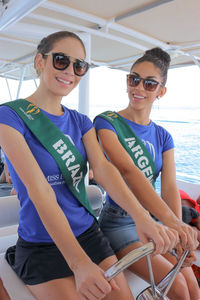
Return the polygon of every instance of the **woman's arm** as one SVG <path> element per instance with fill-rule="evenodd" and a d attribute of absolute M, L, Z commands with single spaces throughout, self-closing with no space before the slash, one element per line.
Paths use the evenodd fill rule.
<path fill-rule="evenodd" d="M 98 131 L 98 136 L 100 140 L 102 146 L 106 154 L 110 160 L 117 168 L 123 177 L 129 187 L 145 208 L 161 221 L 163 222 L 163 217 L 175 217 L 171 211 L 168 208 L 166 204 L 159 196 L 153 188 L 151 184 L 145 176 L 135 165 L 131 157 L 124 148 L 119 141 L 115 133 L 110 130 L 103 129 Z"/>
<path fill-rule="evenodd" d="M 44 175 L 32 154 L 23 136 L 16 130 L 6 125 L 0 124 L 0 142 L 8 158 L 14 167 L 17 173 L 27 189 L 29 196 L 31 200 L 34 204 L 47 230 L 55 242 L 65 255 L 66 260 L 73 265 L 77 263 L 73 261 L 74 251 L 72 246 L 72 253 L 70 253 L 70 250 L 64 241 L 63 237 L 65 234 L 69 235 L 70 239 L 72 238 L 72 243 L 76 244 L 76 242 L 69 226 L 68 222 L 60 208 L 57 203 L 55 194 L 53 190 L 47 181 Z M 14 152 L 13 149 L 13 145 L 15 145 Z"/>
<path fill-rule="evenodd" d="M 0 143 L 10 162 L 11 162 L 20 178 L 26 187 L 31 200 L 35 206 L 40 217 L 46 229 L 62 253 L 73 272 L 74 272 L 78 290 L 83 291 L 87 290 L 91 287 L 96 289 L 96 285 L 102 287 L 102 291 L 106 294 L 112 289 L 103 276 L 103 271 L 93 263 L 80 246 L 73 233 L 67 220 L 67 219 L 59 206 L 57 202 L 55 193 L 47 181 L 37 162 L 31 152 L 23 136 L 18 131 L 11 127 L 6 125 L 0 124 Z"/>
<path fill-rule="evenodd" d="M 174 157 L 174 149 L 171 149 L 163 153 L 163 163 L 161 175 L 161 194 L 162 198 L 176 215 L 176 216 L 182 220 L 182 210 L 181 201 L 178 189 L 176 182 L 176 171 Z"/>
<path fill-rule="evenodd" d="M 88 158 L 90 165 L 93 170 L 95 179 L 123 209 L 127 211 L 132 217 L 136 223 L 138 233 L 141 241 L 146 242 L 153 238 L 156 245 L 157 253 L 162 253 L 169 250 L 170 246 L 170 239 L 173 238 L 173 244 L 177 239 L 177 233 L 175 238 L 170 234 L 174 235 L 174 231 L 170 232 L 166 227 L 159 224 L 152 219 L 149 214 L 144 208 L 137 200 L 125 183 L 117 169 L 109 162 L 106 160 L 104 155 L 98 143 L 94 129 L 92 129 L 84 135 L 83 140 L 86 150 Z"/>
<path fill-rule="evenodd" d="M 186 247 L 187 241 L 192 249 L 197 246 L 197 240 L 196 233 L 188 226 L 176 217 L 175 213 L 171 210 L 165 202 L 161 199 L 152 186 L 141 171 L 136 167 L 131 158 L 119 141 L 116 135 L 113 131 L 106 129 L 102 129 L 98 131 L 98 135 L 101 144 L 106 154 L 110 160 L 120 172 L 128 186 L 143 206 L 156 217 L 164 224 L 178 230 L 184 248 Z"/>

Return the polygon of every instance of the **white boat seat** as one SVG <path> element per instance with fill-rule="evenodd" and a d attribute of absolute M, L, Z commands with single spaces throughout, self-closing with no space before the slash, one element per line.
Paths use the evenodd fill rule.
<path fill-rule="evenodd" d="M 19 201 L 16 195 L 12 195 L 14 196 L 8 196 L 0 197 L 0 228 L 3 227 L 14 225 L 18 224 L 18 215 L 20 207 Z"/>
<path fill-rule="evenodd" d="M 0 197 L 7 196 L 9 196 L 11 191 L 13 187 L 13 186 L 12 184 L 4 183 L 0 183 Z"/>
<path fill-rule="evenodd" d="M 192 183 L 180 180 L 177 180 L 177 182 L 178 188 L 182 190 L 188 194 L 192 199 L 197 200 L 200 195 L 200 185 L 195 183 Z"/>
<path fill-rule="evenodd" d="M 98 217 L 99 216 L 101 211 L 103 207 L 104 199 L 104 195 L 101 190 L 97 185 L 88 185 L 87 187 L 86 185 L 86 190 L 88 197 L 88 198 L 93 209 L 95 213 L 96 217 Z"/>
<path fill-rule="evenodd" d="M 0 228 L 0 254 L 5 252 L 8 248 L 9 247 L 15 245 L 18 237 L 17 231 L 18 225 L 13 225 L 9 226 Z"/>
<path fill-rule="evenodd" d="M 20 207 L 19 202 L 19 201 L 16 196 L 3 196 L 5 197 L 0 197 L 0 253 L 1 253 L 5 252 L 7 248 L 15 244 L 17 239 L 18 216 L 18 215 Z"/>

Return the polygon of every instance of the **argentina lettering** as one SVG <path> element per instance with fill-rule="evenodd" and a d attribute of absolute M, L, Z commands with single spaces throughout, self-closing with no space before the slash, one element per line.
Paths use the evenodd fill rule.
<path fill-rule="evenodd" d="M 99 116 L 103 118 L 109 122 L 114 128 L 116 132 L 120 142 L 130 156 L 134 162 L 134 163 L 143 173 L 153 186 L 155 189 L 155 181 L 157 172 L 155 164 L 153 159 L 151 155 L 142 141 L 135 133 L 133 130 L 120 115 L 110 111 L 106 111 L 106 112 L 100 114 Z"/>
<path fill-rule="evenodd" d="M 136 140 L 135 137 L 130 137 L 132 138 L 125 138 L 124 140 L 127 144 L 128 146 L 134 154 L 135 159 L 137 160 L 137 164 L 140 169 L 150 182 L 152 181 L 153 177 L 153 171 L 150 165 L 149 164 L 149 159 L 145 156 L 143 151 L 140 145 L 136 145 L 135 147 Z"/>

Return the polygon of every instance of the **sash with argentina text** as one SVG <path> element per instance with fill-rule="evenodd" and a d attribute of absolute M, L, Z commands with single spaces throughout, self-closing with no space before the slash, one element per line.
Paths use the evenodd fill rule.
<path fill-rule="evenodd" d="M 134 162 L 134 163 L 143 173 L 153 186 L 155 185 L 156 174 L 157 172 L 156 167 L 151 155 L 150 154 L 146 147 L 141 140 L 135 133 L 122 117 L 118 114 L 109 110 L 98 115 L 98 117 L 101 117 L 108 121 L 114 128 L 116 131 L 120 142 L 125 149 L 129 154 Z"/>
<path fill-rule="evenodd" d="M 89 202 L 87 194 L 85 188 L 84 179 L 87 169 L 86 162 L 80 153 L 72 143 L 51 121 L 38 107 L 28 101 L 24 99 L 19 99 L 14 101 L 3 103 L 3 105 L 7 105 L 17 113 L 31 131 L 44 147 L 52 156 L 55 160 L 61 172 L 68 187 L 72 193 L 87 210 L 95 217 L 95 215 Z"/>

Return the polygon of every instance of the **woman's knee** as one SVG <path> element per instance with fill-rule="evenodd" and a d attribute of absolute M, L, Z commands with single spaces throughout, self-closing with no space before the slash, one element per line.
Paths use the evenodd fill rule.
<path fill-rule="evenodd" d="M 197 284 L 191 283 L 193 284 L 189 285 L 188 286 L 190 297 L 190 299 L 195 300 L 199 300 L 200 298 L 200 290 L 197 282 Z"/>
<path fill-rule="evenodd" d="M 179 300 L 180 299 L 185 300 L 189 300 L 190 298 L 189 292 L 188 288 L 187 283 L 183 275 L 184 274 L 179 273 L 176 277 L 168 294 L 168 295 L 170 298 Z"/>
<path fill-rule="evenodd" d="M 195 273 L 192 273 L 187 275 L 191 275 L 186 277 L 185 277 L 187 284 L 190 296 L 191 299 L 194 300 L 199 300 L 200 298 L 200 291 L 198 283 L 196 278 L 194 274 Z"/>

